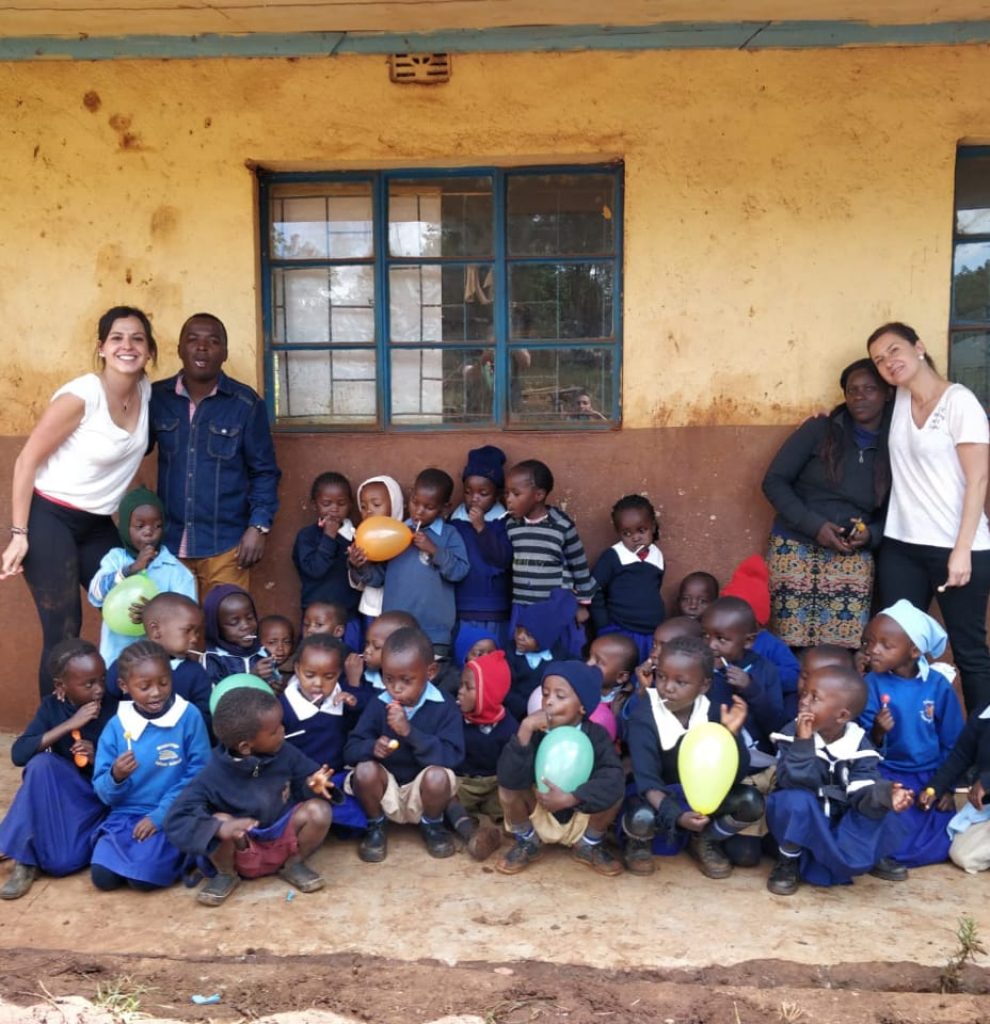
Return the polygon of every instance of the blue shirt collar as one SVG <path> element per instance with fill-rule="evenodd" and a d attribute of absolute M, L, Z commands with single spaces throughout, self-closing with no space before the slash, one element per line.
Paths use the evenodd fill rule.
<path fill-rule="evenodd" d="M 423 707 L 426 702 L 438 702 L 442 703 L 444 700 L 443 696 L 434 684 L 428 681 L 417 703 L 413 706 L 404 708 L 408 719 L 411 720 L 418 711 Z M 392 703 L 392 695 L 386 690 L 378 695 L 378 699 L 387 705 Z"/>
<path fill-rule="evenodd" d="M 439 537 L 442 535 L 443 525 L 443 519 L 438 516 L 429 526 L 425 528 Z M 416 528 L 416 521 L 410 518 L 406 518 L 405 524 L 415 531 Z"/>
<path fill-rule="evenodd" d="M 548 650 L 544 650 L 537 652 L 527 652 L 523 655 L 527 662 L 530 668 L 535 670 L 541 663 L 553 660 L 553 654 Z"/>

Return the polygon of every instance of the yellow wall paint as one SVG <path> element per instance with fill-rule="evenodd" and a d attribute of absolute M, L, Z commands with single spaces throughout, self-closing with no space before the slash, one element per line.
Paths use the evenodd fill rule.
<path fill-rule="evenodd" d="M 862 341 L 875 324 L 895 316 L 916 325 L 944 367 L 949 288 L 954 154 L 959 138 L 990 136 L 990 110 L 985 103 L 990 54 L 976 47 L 758 53 L 671 52 L 456 56 L 450 85 L 428 89 L 392 86 L 383 58 L 0 64 L 0 309 L 0 432 L 23 434 L 57 384 L 89 367 L 96 318 L 111 303 L 130 302 L 151 311 L 166 354 L 159 371 L 173 371 L 175 334 L 185 315 L 205 307 L 228 322 L 233 376 L 258 382 L 260 338 L 254 178 L 248 163 L 303 169 L 623 157 L 626 162 L 624 425 L 716 423 L 787 423 L 834 400 L 840 366 L 862 354 Z"/>

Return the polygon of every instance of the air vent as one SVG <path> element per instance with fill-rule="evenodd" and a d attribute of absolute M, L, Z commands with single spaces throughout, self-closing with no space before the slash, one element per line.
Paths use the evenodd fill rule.
<path fill-rule="evenodd" d="M 390 79 L 393 83 L 431 85 L 449 82 L 451 75 L 451 59 L 448 53 L 404 53 L 389 55 Z"/>

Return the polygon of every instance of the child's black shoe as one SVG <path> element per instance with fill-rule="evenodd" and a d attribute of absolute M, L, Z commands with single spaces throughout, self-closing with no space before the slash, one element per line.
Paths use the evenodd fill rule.
<path fill-rule="evenodd" d="M 711 879 L 723 879 L 729 877 L 732 872 L 732 863 L 722 849 L 720 844 L 700 835 L 691 835 L 688 848 L 689 853 L 698 863 L 702 874 Z"/>
<path fill-rule="evenodd" d="M 571 856 L 573 860 L 590 868 L 599 874 L 610 877 L 623 873 L 623 863 L 608 850 L 603 842 L 589 843 L 580 839 L 571 849 Z"/>
<path fill-rule="evenodd" d="M 384 861 L 387 855 L 387 845 L 386 824 L 384 819 L 380 821 L 369 821 L 367 830 L 359 845 L 358 854 L 362 861 L 370 863 L 378 863 Z"/>
<path fill-rule="evenodd" d="M 452 856 L 455 852 L 455 845 L 451 834 L 442 823 L 424 821 L 419 824 L 429 855 L 440 860 Z"/>
<path fill-rule="evenodd" d="M 626 840 L 624 852 L 624 860 L 627 870 L 634 875 L 647 876 L 653 874 L 656 869 L 655 862 L 652 851 L 652 839 L 637 839 L 630 836 Z"/>
<path fill-rule="evenodd" d="M 234 874 L 218 873 L 201 888 L 197 895 L 197 902 L 207 906 L 218 906 L 224 903 L 237 887 L 240 881 L 239 875 Z"/>
<path fill-rule="evenodd" d="M 513 846 L 499 858 L 495 865 L 497 871 L 504 874 L 514 874 L 522 872 L 531 864 L 539 860 L 543 854 L 543 844 L 537 836 L 534 834 L 528 838 L 523 838 L 516 836 Z"/>
<path fill-rule="evenodd" d="M 886 881 L 895 882 L 901 882 L 906 880 L 908 876 L 908 871 L 906 867 L 890 857 L 885 857 L 878 861 L 869 872 L 870 875 Z"/>
<path fill-rule="evenodd" d="M 15 862 L 13 872 L 0 890 L 0 899 L 11 900 L 22 898 L 30 889 L 39 874 L 36 866 Z"/>
<path fill-rule="evenodd" d="M 301 861 L 293 864 L 284 866 L 278 872 L 279 877 L 290 884 L 303 893 L 311 893 L 323 888 L 325 884 L 324 878 Z"/>
<path fill-rule="evenodd" d="M 768 877 L 767 888 L 772 894 L 785 896 L 795 894 L 800 884 L 799 863 L 798 857 L 780 857 Z"/>

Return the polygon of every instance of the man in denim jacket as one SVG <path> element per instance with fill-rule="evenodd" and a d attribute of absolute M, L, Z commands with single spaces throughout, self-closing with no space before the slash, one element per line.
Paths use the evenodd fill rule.
<path fill-rule="evenodd" d="M 164 543 L 179 556 L 196 576 L 200 599 L 219 583 L 233 583 L 248 589 L 250 568 L 261 559 L 278 504 L 277 487 L 280 478 L 264 403 L 252 389 L 220 372 L 228 353 L 226 328 L 215 315 L 199 312 L 188 319 L 180 331 L 178 351 L 183 368 L 179 374 L 153 384 L 150 414 L 150 446 L 158 447 L 158 492 L 166 511 Z"/>

